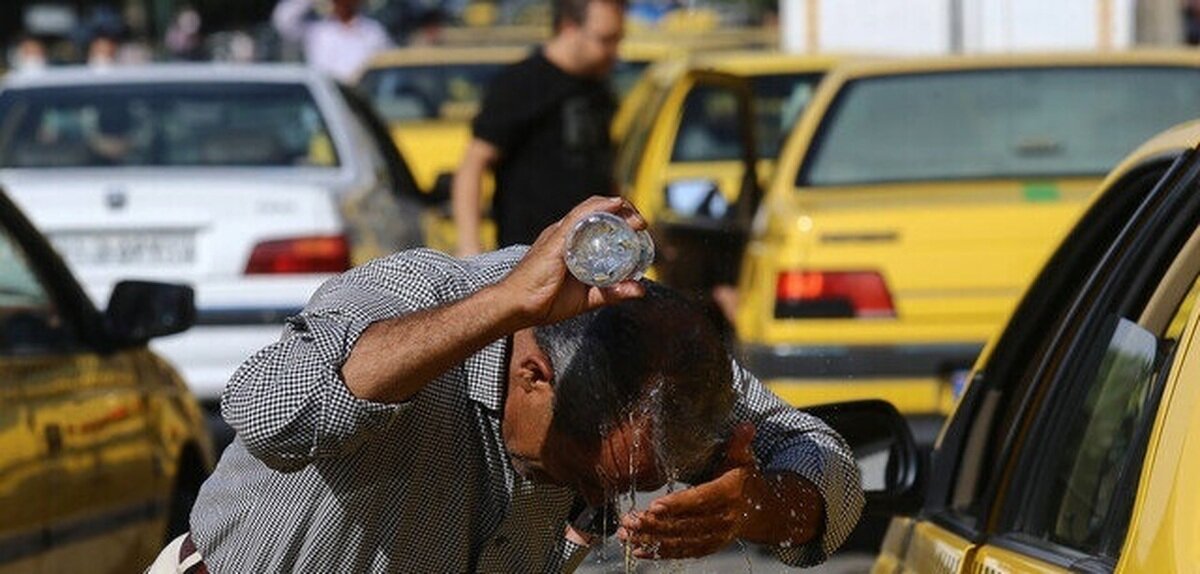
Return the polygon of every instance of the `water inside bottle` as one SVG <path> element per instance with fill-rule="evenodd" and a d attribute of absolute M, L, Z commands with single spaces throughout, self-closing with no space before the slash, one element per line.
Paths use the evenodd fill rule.
<path fill-rule="evenodd" d="M 636 232 L 617 216 L 604 212 L 598 212 L 589 215 L 576 225 L 567 239 L 566 261 L 568 268 L 575 277 L 586 284 L 602 287 L 610 286 L 624 280 L 640 278 L 653 261 L 653 242 L 645 231 Z"/>

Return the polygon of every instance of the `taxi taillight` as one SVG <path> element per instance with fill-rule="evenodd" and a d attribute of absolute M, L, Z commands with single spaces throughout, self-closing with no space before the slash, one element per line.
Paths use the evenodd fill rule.
<path fill-rule="evenodd" d="M 337 273 L 347 270 L 350 266 L 350 253 L 348 240 L 342 235 L 291 238 L 261 242 L 255 246 L 245 270 L 245 274 L 291 274 L 314 273 Z"/>
<path fill-rule="evenodd" d="M 886 318 L 896 316 L 891 295 L 881 274 L 870 271 L 832 271 L 792 270 L 779 273 L 777 277 L 775 309 L 774 314 L 776 318 Z"/>

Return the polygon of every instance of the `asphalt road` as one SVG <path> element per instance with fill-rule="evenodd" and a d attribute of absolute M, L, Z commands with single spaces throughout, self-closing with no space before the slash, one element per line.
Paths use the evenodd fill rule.
<path fill-rule="evenodd" d="M 730 549 L 704 559 L 663 561 L 640 561 L 632 571 L 640 574 L 655 573 L 685 573 L 689 574 L 712 573 L 716 574 L 737 573 L 749 573 L 764 574 L 800 572 L 826 574 L 867 574 L 875 557 L 868 554 L 855 553 L 835 556 L 825 563 L 809 569 L 798 569 L 785 566 L 764 550 L 749 546 L 743 551 L 734 546 Z M 582 574 L 621 574 L 626 573 L 621 546 L 613 538 L 604 554 L 606 559 L 601 559 L 600 553 L 594 551 L 575 572 Z"/>

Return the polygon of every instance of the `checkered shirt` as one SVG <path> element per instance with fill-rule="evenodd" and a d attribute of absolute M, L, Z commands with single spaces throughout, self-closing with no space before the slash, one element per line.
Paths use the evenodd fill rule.
<path fill-rule="evenodd" d="M 425 248 L 403 252 L 363 265 L 325 283 L 302 312 L 288 320 L 281 339 L 251 357 L 233 376 L 222 399 L 222 412 L 238 434 L 199 493 L 191 518 L 192 535 L 212 572 L 571 572 L 588 550 L 568 542 L 563 535 L 576 494 L 566 488 L 530 482 L 516 473 L 509 463 L 500 430 L 510 337 L 495 341 L 438 378 L 407 402 L 387 406 L 353 397 L 341 379 L 340 368 L 360 334 L 372 322 L 461 299 L 505 276 L 526 251 L 521 246 L 461 261 Z M 793 471 L 817 485 L 826 503 L 826 520 L 820 539 L 804 546 L 775 549 L 782 561 L 795 565 L 819 563 L 845 539 L 857 521 L 863 502 L 857 465 L 842 439 L 820 421 L 785 405 L 747 372 L 736 367 L 737 403 L 732 417 L 757 423 L 754 450 L 765 469 Z"/>

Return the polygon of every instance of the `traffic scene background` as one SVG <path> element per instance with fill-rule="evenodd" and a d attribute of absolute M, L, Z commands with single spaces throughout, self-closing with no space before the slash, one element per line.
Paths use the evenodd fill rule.
<path fill-rule="evenodd" d="M 854 446 L 868 496 L 866 513 L 842 550 L 816 572 L 1191 572 L 1199 562 L 1200 500 L 1187 489 L 1200 470 L 1183 454 L 1200 439 L 1199 378 L 1200 209 L 1194 205 L 1200 107 L 1200 2 L 1182 0 L 640 0 L 628 2 L 618 61 L 607 79 L 618 104 L 611 126 L 615 186 L 648 220 L 657 252 L 650 276 L 693 297 L 722 331 L 733 356 L 791 405 L 820 414 Z M 222 389 L 243 361 L 278 338 L 283 326 L 333 274 L 399 250 L 422 247 L 463 255 L 453 187 L 472 137 L 472 124 L 493 78 L 553 36 L 548 0 L 8 0 L 0 9 L 0 419 L 0 572 L 139 571 L 184 530 L 197 490 L 235 434 L 219 415 Z M 739 543 L 708 559 L 631 563 L 613 538 L 587 558 L 579 571 L 785 571 L 767 550 Z M 485 250 L 496 246 L 490 175 L 482 180 L 478 242 Z"/>

